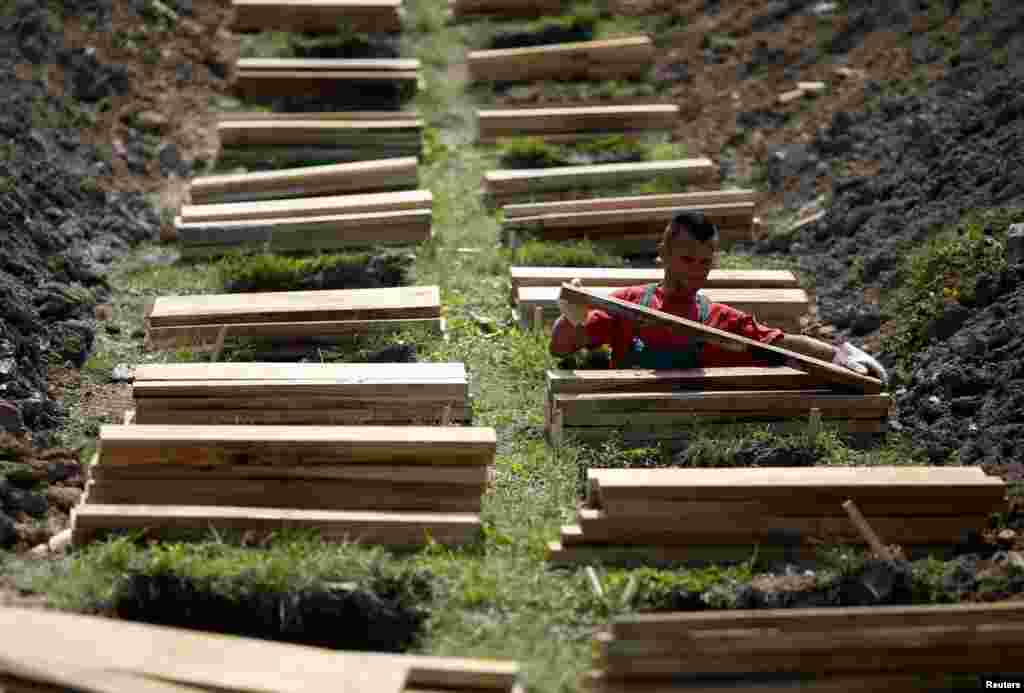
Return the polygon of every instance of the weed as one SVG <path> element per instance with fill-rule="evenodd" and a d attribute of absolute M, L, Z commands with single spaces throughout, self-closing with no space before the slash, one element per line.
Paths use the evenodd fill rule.
<path fill-rule="evenodd" d="M 620 267 L 624 265 L 623 258 L 602 251 L 589 241 L 558 243 L 539 241 L 528 241 L 515 250 L 515 264 L 531 266 L 565 266 L 588 267 Z"/>

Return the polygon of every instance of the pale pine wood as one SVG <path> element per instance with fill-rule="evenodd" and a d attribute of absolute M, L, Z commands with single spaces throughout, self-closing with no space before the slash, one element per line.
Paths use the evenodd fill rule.
<path fill-rule="evenodd" d="M 383 32 L 392 33 L 401 31 L 401 0 L 232 0 L 233 18 L 232 28 L 236 31 L 259 31 L 271 28 L 281 31 L 320 33 L 336 33 L 342 23 L 352 30 L 360 32 Z"/>
<path fill-rule="evenodd" d="M 676 316 L 610 297 L 605 297 L 569 284 L 563 284 L 560 297 L 572 303 L 603 309 L 615 315 L 665 326 L 690 336 L 698 337 L 731 350 L 739 348 L 749 350 L 756 355 L 771 354 L 785 357 L 812 376 L 828 383 L 856 389 L 866 394 L 876 394 L 881 392 L 881 381 L 876 378 L 858 374 L 850 370 L 803 354 L 753 340 Z"/>
<path fill-rule="evenodd" d="M 510 266 L 510 277 L 514 292 L 520 287 L 535 286 L 558 286 L 575 278 L 580 278 L 585 286 L 626 287 L 661 282 L 664 277 L 664 268 L 557 267 Z M 704 287 L 708 289 L 742 288 L 747 289 L 795 289 L 800 287 L 796 276 L 790 270 L 734 270 L 712 269 L 707 277 Z"/>
<path fill-rule="evenodd" d="M 236 63 L 237 69 L 242 70 L 271 71 L 275 70 L 292 71 L 343 71 L 347 70 L 364 71 L 380 70 L 385 71 L 396 71 L 419 70 L 421 66 L 419 59 L 395 59 L 391 58 L 381 59 L 345 59 L 265 58 L 239 58 Z"/>
<path fill-rule="evenodd" d="M 371 120 L 345 120 L 340 113 L 336 119 L 328 120 L 231 120 L 218 123 L 217 132 L 222 147 L 269 147 L 279 145 L 296 146 L 300 145 L 328 147 L 333 146 L 356 145 L 371 137 L 379 146 L 418 143 L 421 136 L 422 121 Z"/>
<path fill-rule="evenodd" d="M 307 198 L 295 200 L 282 200 L 182 206 L 180 213 L 181 223 L 224 222 L 260 219 L 310 217 L 319 217 L 331 215 L 362 214 L 432 208 L 432 194 L 429 190 L 421 189 L 408 191 L 373 193 Z"/>
<path fill-rule="evenodd" d="M 212 323 L 225 324 L 255 322 L 394 319 L 405 318 L 435 318 L 440 316 L 439 288 L 435 286 L 413 286 L 376 289 L 361 289 L 169 296 L 158 297 L 147 322 L 154 327 L 162 327 Z"/>
<path fill-rule="evenodd" d="M 488 483 L 489 473 L 486 465 L 395 465 L 287 466 L 263 466 L 252 464 L 229 466 L 220 465 L 205 467 L 196 465 L 185 467 L 179 464 L 137 465 L 139 464 L 113 465 L 105 462 L 91 467 L 91 477 L 98 481 L 186 479 L 323 479 L 365 481 L 394 481 L 402 483 L 429 483 L 478 486 Z"/>
<path fill-rule="evenodd" d="M 663 174 L 691 181 L 700 180 L 712 175 L 714 167 L 710 159 L 704 158 L 649 162 L 566 166 L 537 169 L 500 169 L 485 172 L 484 187 L 488 193 L 496 195 L 548 190 L 563 190 L 578 186 L 628 182 L 653 178 Z"/>
<path fill-rule="evenodd" d="M 518 666 L 510 661 L 344 652 L 232 636 L 220 635 L 42 610 L 0 608 L 0 633 L 18 635 L 4 638 L 4 653 L 19 660 L 37 657 L 39 652 L 61 652 L 69 664 L 135 674 L 180 683 L 227 690 L 242 690 L 252 693 L 400 693 L 406 685 L 430 685 L 448 679 L 453 687 L 510 690 L 518 681 Z"/>
<path fill-rule="evenodd" d="M 284 112 L 264 111 L 222 111 L 215 114 L 218 123 L 222 123 L 234 121 L 305 121 L 309 120 L 318 121 L 391 121 L 405 125 L 412 124 L 423 125 L 418 111 L 410 109 L 375 111 Z"/>
<path fill-rule="evenodd" d="M 786 366 L 767 367 L 720 367 L 677 370 L 628 369 L 596 370 L 548 370 L 546 374 L 548 394 L 614 393 L 619 392 L 670 392 L 682 389 L 706 390 L 741 389 L 749 390 L 788 389 L 796 390 L 808 387 L 810 382 L 806 373 Z"/>
<path fill-rule="evenodd" d="M 217 530 L 269 532 L 291 529 L 316 529 L 324 540 L 357 542 L 395 547 L 413 547 L 426 545 L 431 540 L 443 545 L 458 545 L 470 542 L 479 534 L 481 526 L 479 516 L 473 513 L 390 512 L 374 511 L 337 511 L 313 509 L 236 507 L 230 506 L 118 504 L 102 504 L 90 503 L 73 509 L 74 543 L 80 546 L 105 532 L 146 529 L 148 537 L 165 536 L 181 530 L 199 531 L 213 529 Z"/>
<path fill-rule="evenodd" d="M 501 207 L 505 219 L 553 214 L 561 214 L 628 209 L 642 209 L 664 207 L 701 207 L 709 205 L 754 203 L 758 202 L 758 194 L 755 190 L 737 189 L 680 193 L 591 198 L 533 203 L 507 204 Z"/>
<path fill-rule="evenodd" d="M 633 36 L 623 38 L 519 48 L 470 51 L 467 57 L 470 81 L 519 81 L 523 80 L 626 77 L 643 75 L 653 62 L 654 45 L 648 36 Z"/>
<path fill-rule="evenodd" d="M 56 655 L 39 653 L 33 658 L 13 658 L 0 651 L 0 691 L 7 693 L 63 693 L 70 691 L 77 693 L 205 693 L 205 689 L 152 679 L 131 673 L 91 668 L 85 663 L 70 665 L 64 661 L 60 653 Z"/>
<path fill-rule="evenodd" d="M 351 464 L 355 463 L 424 464 L 488 464 L 497 450 L 495 429 L 484 427 L 389 426 L 258 426 L 147 425 L 135 424 L 129 426 L 105 425 L 99 430 L 103 461 L 115 464 L 152 464 L 169 463 L 211 465 L 252 464 Z"/>
<path fill-rule="evenodd" d="M 193 204 L 245 201 L 262 198 L 275 199 L 361 192 L 398 188 L 415 188 L 418 183 L 417 159 L 413 157 L 398 158 L 237 174 L 203 176 L 192 179 L 189 185 L 189 196 Z"/>
<path fill-rule="evenodd" d="M 168 423 L 188 424 L 317 425 L 329 426 L 352 425 L 445 425 L 454 422 L 467 422 L 470 418 L 469 408 L 452 406 L 450 401 L 442 399 L 432 403 L 382 403 L 364 400 L 359 402 L 311 401 L 275 408 L 273 401 L 261 401 L 265 406 L 249 403 L 235 407 L 225 403 L 193 402 L 191 406 L 149 408 L 139 405 L 135 423 L 163 424 Z M 445 419 L 446 406 L 449 410 Z"/>
<path fill-rule="evenodd" d="M 679 106 L 670 104 L 652 104 L 597 107 L 574 107 L 477 110 L 480 139 L 513 136 L 559 134 L 570 133 L 672 129 L 679 117 Z"/>
<path fill-rule="evenodd" d="M 392 83 L 399 88 L 416 88 L 419 81 L 418 71 L 386 71 L 382 70 L 342 71 L 326 71 L 240 70 L 236 74 L 233 84 L 234 93 L 244 99 L 299 97 L 319 95 L 328 95 L 335 91 L 341 83 L 371 84 Z"/>
<path fill-rule="evenodd" d="M 621 226 L 656 222 L 655 230 L 659 226 L 663 228 L 676 214 L 686 211 L 701 211 L 709 221 L 718 225 L 729 226 L 741 223 L 749 224 L 754 215 L 754 202 L 741 203 L 717 204 L 698 207 L 662 207 L 589 211 L 573 213 L 555 213 L 532 216 L 517 217 L 505 221 L 502 225 L 508 228 L 526 228 L 535 229 L 541 232 L 586 228 L 592 231 L 608 226 L 615 227 L 608 232 L 622 234 Z"/>
<path fill-rule="evenodd" d="M 142 364 L 135 368 L 135 381 L 186 381 L 251 380 L 270 381 L 327 380 L 332 383 L 355 384 L 394 381 L 464 381 L 468 375 L 463 362 L 426 363 L 328 363 L 324 364 L 308 363 L 240 362 L 211 365 L 206 363 Z"/>

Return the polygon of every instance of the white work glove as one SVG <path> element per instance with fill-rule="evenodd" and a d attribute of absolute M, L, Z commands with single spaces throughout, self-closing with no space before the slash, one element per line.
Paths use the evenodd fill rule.
<path fill-rule="evenodd" d="M 571 303 L 563 299 L 559 299 L 559 306 L 561 314 L 568 322 L 574 326 L 582 325 L 585 321 L 589 312 L 589 306 Z M 575 287 L 582 287 L 582 282 L 580 278 L 575 278 L 568 283 Z"/>
<path fill-rule="evenodd" d="M 880 379 L 883 383 L 887 383 L 888 379 L 886 371 L 882 365 L 874 358 L 859 348 L 848 342 L 846 342 L 839 346 L 833 359 L 833 363 L 844 367 L 863 375 L 871 375 Z"/>

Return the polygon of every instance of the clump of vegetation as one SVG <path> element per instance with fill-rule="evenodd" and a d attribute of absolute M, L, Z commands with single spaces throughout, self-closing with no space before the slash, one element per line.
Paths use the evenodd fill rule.
<path fill-rule="evenodd" d="M 538 137 L 524 137 L 510 138 L 501 144 L 498 149 L 500 164 L 507 168 L 543 168 L 559 166 L 640 161 L 650 158 L 657 159 L 655 148 L 649 148 L 639 141 L 629 139 L 621 135 L 610 135 L 582 139 L 572 144 L 561 145 L 549 143 Z"/>
<path fill-rule="evenodd" d="M 892 294 L 891 304 L 885 313 L 902 316 L 896 332 L 886 338 L 883 344 L 886 351 L 895 355 L 901 367 L 906 368 L 914 354 L 925 348 L 930 341 L 934 324 L 951 305 L 973 306 L 978 279 L 984 274 L 995 274 L 1005 269 L 1005 233 L 1008 226 L 1024 219 L 1024 209 L 1000 210 L 996 209 L 971 214 L 954 227 L 935 236 L 907 257 L 900 271 L 900 288 Z"/>
<path fill-rule="evenodd" d="M 218 263 L 217 270 L 222 283 L 227 290 L 249 292 L 318 289 L 365 288 L 405 284 L 405 275 L 409 259 L 400 254 L 375 256 L 364 253 L 334 253 L 308 257 L 281 255 L 270 253 L 228 255 Z"/>
<path fill-rule="evenodd" d="M 582 241 L 558 243 L 539 241 L 527 241 L 515 250 L 514 264 L 529 266 L 577 267 L 621 267 L 625 264 L 622 257 L 605 252 L 589 241 Z"/>
<path fill-rule="evenodd" d="M 497 49 L 544 45 L 571 42 L 588 41 L 593 39 L 600 14 L 598 10 L 589 4 L 581 4 L 560 17 L 547 17 L 522 24 L 518 30 L 494 34 L 485 44 L 487 49 Z"/>
<path fill-rule="evenodd" d="M 506 168 L 544 168 L 568 165 L 570 163 L 564 148 L 546 142 L 539 138 L 533 137 L 510 138 L 499 147 L 499 163 Z"/>

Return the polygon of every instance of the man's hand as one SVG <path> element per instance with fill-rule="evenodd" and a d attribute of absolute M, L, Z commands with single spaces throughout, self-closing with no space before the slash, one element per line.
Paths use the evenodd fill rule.
<path fill-rule="evenodd" d="M 865 352 L 849 342 L 845 342 L 837 348 L 833 363 L 844 367 L 863 375 L 871 375 L 881 380 L 883 384 L 887 383 L 888 377 L 884 367 L 875 359 Z"/>
<path fill-rule="evenodd" d="M 584 305 L 571 303 L 563 299 L 559 299 L 559 307 L 562 315 L 568 322 L 574 326 L 582 325 L 586 320 L 590 308 Z M 575 287 L 582 287 L 582 282 L 580 278 L 573 278 L 570 284 Z"/>

